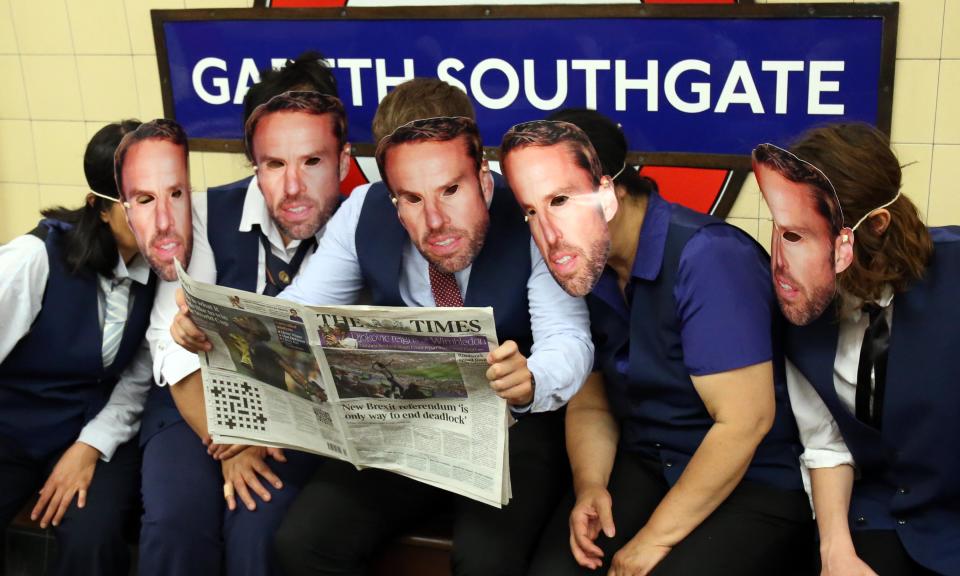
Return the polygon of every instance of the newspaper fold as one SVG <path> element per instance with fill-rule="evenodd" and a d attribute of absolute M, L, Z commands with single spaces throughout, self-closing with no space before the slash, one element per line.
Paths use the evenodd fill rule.
<path fill-rule="evenodd" d="M 508 413 L 505 401 L 494 394 L 485 377 L 487 352 L 498 345 L 492 308 L 422 308 L 354 306 L 304 306 L 285 300 L 193 281 L 178 264 L 177 270 L 193 320 L 213 344 L 213 350 L 200 355 L 209 434 L 215 442 L 272 446 L 301 450 L 350 462 L 359 468 L 381 468 L 500 508 L 511 498 L 508 462 Z"/>

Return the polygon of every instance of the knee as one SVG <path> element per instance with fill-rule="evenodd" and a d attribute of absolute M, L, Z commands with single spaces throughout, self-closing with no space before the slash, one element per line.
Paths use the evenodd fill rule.
<path fill-rule="evenodd" d="M 521 576 L 527 573 L 529 561 L 528 555 L 523 551 L 512 549 L 508 546 L 493 547 L 487 546 L 465 546 L 455 540 L 452 556 L 453 575 L 458 576 L 482 576 L 494 574 L 505 576 Z"/>

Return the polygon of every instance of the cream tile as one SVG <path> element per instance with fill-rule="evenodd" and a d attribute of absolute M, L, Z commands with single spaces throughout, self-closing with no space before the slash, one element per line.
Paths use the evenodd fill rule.
<path fill-rule="evenodd" d="M 10 0 L 14 26 L 20 51 L 25 54 L 73 54 L 72 38 L 66 6 L 63 0 Z"/>
<path fill-rule="evenodd" d="M 917 207 L 920 211 L 922 219 L 926 220 L 930 190 L 930 173 L 933 149 L 933 144 L 892 144 L 902 167 L 902 191 Z"/>
<path fill-rule="evenodd" d="M 111 121 L 137 116 L 139 112 L 139 103 L 132 57 L 128 55 L 121 56 L 109 55 L 97 55 L 93 56 L 77 56 L 77 64 L 79 73 L 81 94 L 84 107 L 84 118 L 88 120 Z"/>
<path fill-rule="evenodd" d="M 758 222 L 758 232 L 757 239 L 769 255 L 770 249 L 772 232 L 773 228 L 772 220 L 766 219 L 760 219 Z"/>
<path fill-rule="evenodd" d="M 960 58 L 960 0 L 945 0 L 944 23 L 944 31 L 941 50 L 941 58 Z"/>
<path fill-rule="evenodd" d="M 940 70 L 934 142 L 944 144 L 960 144 L 960 60 L 940 60 Z M 960 36 L 960 29 L 956 32 Z"/>
<path fill-rule="evenodd" d="M 155 56 L 148 56 L 134 55 L 133 59 L 139 105 L 139 118 L 145 121 L 164 116 L 161 89 L 157 64 Z"/>
<path fill-rule="evenodd" d="M 87 194 L 89 190 L 87 186 L 58 185 L 40 184 L 38 187 L 40 208 L 44 209 L 56 206 L 62 206 L 68 208 L 73 208 L 81 206 L 84 202 Z"/>
<path fill-rule="evenodd" d="M 934 59 L 939 58 L 941 50 L 941 40 L 944 22 L 944 0 L 911 0 L 900 2 L 897 48 L 897 58 L 928 59 Z"/>
<path fill-rule="evenodd" d="M 37 177 L 36 162 L 34 154 L 34 140 L 30 122 L 25 120 L 0 120 L 0 182 L 35 182 Z"/>
<path fill-rule="evenodd" d="M 901 60 L 897 62 L 894 92 L 892 128 L 892 137 L 894 141 L 908 143 L 928 143 L 933 140 L 939 66 L 939 60 Z"/>
<path fill-rule="evenodd" d="M 155 54 L 155 46 L 150 9 L 184 9 L 184 0 L 139 0 L 135 2 L 126 2 L 126 17 L 133 54 Z"/>
<path fill-rule="evenodd" d="M 958 194 L 957 184 L 960 180 L 960 145 L 935 145 L 933 151 L 928 224 L 932 226 L 943 225 L 954 225 L 960 223 L 960 194 Z"/>
<path fill-rule="evenodd" d="M 82 186 L 86 184 L 83 168 L 83 157 L 87 142 L 84 122 L 40 122 L 34 121 L 33 126 L 38 173 L 37 182 L 43 184 L 58 184 Z"/>
<path fill-rule="evenodd" d="M 756 218 L 745 218 L 727 217 L 726 222 L 739 228 L 747 233 L 752 237 L 758 239 L 759 222 Z"/>
<path fill-rule="evenodd" d="M 245 8 L 253 6 L 253 0 L 185 0 L 185 8 Z"/>
<path fill-rule="evenodd" d="M 33 120 L 83 120 L 83 111 L 75 56 L 29 56 L 25 55 L 21 58 L 24 74 L 26 92 Z"/>
<path fill-rule="evenodd" d="M 226 184 L 252 175 L 252 169 L 244 155 L 239 153 L 229 153 L 207 152 L 203 156 L 203 167 L 205 180 L 210 187 Z"/>
<path fill-rule="evenodd" d="M 2 55 L 0 59 L 0 78 L 4 78 L 3 87 L 0 91 L 0 118 L 15 119 L 26 119 L 30 118 L 19 55 Z"/>
<path fill-rule="evenodd" d="M 0 0 L 0 54 L 14 54 L 19 53 L 9 0 Z"/>
<path fill-rule="evenodd" d="M 129 54 L 131 49 L 124 8 L 122 0 L 66 0 L 68 16 L 73 36 L 74 51 L 78 54 Z"/>
<path fill-rule="evenodd" d="M 0 182 L 0 243 L 4 243 L 31 230 L 40 219 L 39 208 L 39 196 L 36 183 L 8 183 Z"/>
<path fill-rule="evenodd" d="M 758 205 L 761 201 L 759 188 L 752 173 L 750 173 L 745 180 L 733 205 L 728 214 L 728 218 L 743 218 L 756 219 L 759 214 L 759 210 Z"/>
<path fill-rule="evenodd" d="M 206 183 L 204 175 L 204 156 L 206 153 L 191 151 L 189 155 L 189 165 L 190 171 L 191 191 L 206 192 Z"/>

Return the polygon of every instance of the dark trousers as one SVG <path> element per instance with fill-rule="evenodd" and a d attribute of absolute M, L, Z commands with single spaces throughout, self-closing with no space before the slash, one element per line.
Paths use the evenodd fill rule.
<path fill-rule="evenodd" d="M 508 505 L 500 509 L 458 496 L 396 474 L 378 470 L 358 471 L 345 463 L 331 462 L 320 469 L 291 508 L 276 536 L 277 551 L 287 575 L 363 574 L 371 560 L 385 540 L 452 503 L 454 515 L 453 573 L 457 575 L 491 576 L 525 574 L 531 555 L 546 522 L 569 485 L 569 473 L 563 442 L 563 415 L 558 412 L 526 416 L 510 429 L 510 466 L 513 497 Z"/>
<path fill-rule="evenodd" d="M 135 517 L 138 508 L 137 493 L 139 482 L 140 452 L 135 439 L 120 446 L 109 462 L 98 461 L 87 493 L 86 504 L 83 509 L 77 508 L 75 496 L 59 525 L 53 529 L 59 547 L 55 573 L 62 576 L 75 575 L 107 576 L 127 574 L 130 560 L 128 547 L 124 537 L 124 523 Z M 0 437 L 0 526 L 6 527 L 28 500 L 38 492 L 59 460 L 62 452 L 40 460 L 30 458 L 12 441 Z"/>
<path fill-rule="evenodd" d="M 851 534 L 857 555 L 876 572 L 881 576 L 935 576 L 937 573 L 923 567 L 911 558 L 903 546 L 895 530 L 853 530 Z"/>
<path fill-rule="evenodd" d="M 709 575 L 726 576 L 808 575 L 813 573 L 814 527 L 806 494 L 802 491 L 785 491 L 757 483 L 742 482 L 731 495 L 699 526 L 673 549 L 651 573 L 656 576 Z M 559 507 L 545 533 L 529 574 L 536 576 L 556 576 L 607 573 L 612 556 L 642 528 L 669 489 L 659 464 L 634 454 L 621 451 L 617 456 L 608 486 L 611 495 L 616 533 L 614 538 L 607 538 L 601 533 L 596 542 L 604 552 L 604 565 L 596 571 L 580 567 L 573 558 L 569 544 L 569 515 L 575 500 L 571 492 Z"/>
<path fill-rule="evenodd" d="M 249 512 L 237 497 L 237 507 L 233 512 L 227 509 L 223 496 L 223 480 L 221 464 L 210 457 L 198 437 L 186 423 L 181 421 L 153 435 L 144 447 L 142 492 L 144 506 L 140 542 L 139 572 L 143 576 L 216 576 L 224 572 L 229 576 L 280 574 L 272 546 L 272 536 L 290 503 L 322 460 L 316 456 L 294 451 L 284 451 L 288 460 L 285 464 L 269 458 L 265 461 L 284 484 L 280 490 L 261 480 L 272 496 L 270 502 L 263 502 L 254 494 L 257 509 Z"/>

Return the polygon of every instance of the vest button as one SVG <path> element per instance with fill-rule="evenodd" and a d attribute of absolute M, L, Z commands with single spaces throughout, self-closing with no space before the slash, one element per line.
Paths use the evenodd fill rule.
<path fill-rule="evenodd" d="M 898 488 L 897 493 L 899 495 L 905 495 L 910 491 L 906 488 L 900 487 L 902 488 Z"/>
<path fill-rule="evenodd" d="M 904 519 L 898 519 L 897 522 L 897 524 L 901 526 L 906 525 L 907 521 Z"/>
<path fill-rule="evenodd" d="M 665 463 L 665 467 L 668 468 L 672 468 L 673 464 L 673 462 L 671 461 L 666 461 Z"/>
<path fill-rule="evenodd" d="M 864 525 L 868 522 L 864 516 L 860 516 L 856 518 L 855 522 L 859 525 Z"/>
<path fill-rule="evenodd" d="M 658 442 L 656 444 L 655 442 L 655 447 L 659 449 L 660 448 L 662 447 L 662 444 Z"/>

